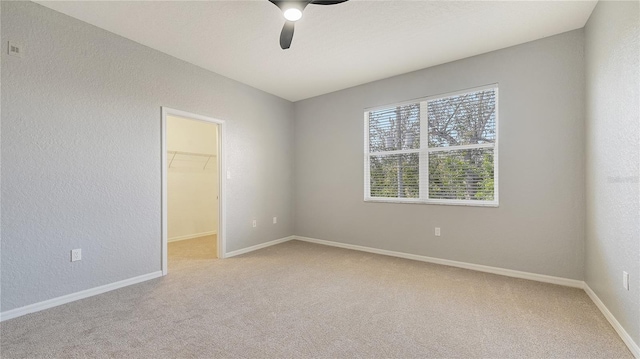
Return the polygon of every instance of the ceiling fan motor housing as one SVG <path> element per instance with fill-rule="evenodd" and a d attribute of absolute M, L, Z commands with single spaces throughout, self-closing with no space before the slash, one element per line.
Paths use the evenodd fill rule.
<path fill-rule="evenodd" d="M 302 18 L 302 14 L 307 5 L 333 5 L 348 1 L 349 0 L 321 0 L 299 1 L 268 0 L 278 7 L 282 11 L 286 21 L 281 32 L 280 39 L 280 45 L 283 50 L 290 48 L 295 28 L 295 22 Z"/>

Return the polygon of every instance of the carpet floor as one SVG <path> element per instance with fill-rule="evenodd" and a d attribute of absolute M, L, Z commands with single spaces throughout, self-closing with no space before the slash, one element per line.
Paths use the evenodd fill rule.
<path fill-rule="evenodd" d="M 174 253 L 171 257 L 167 276 L 4 322 L 0 326 L 1 358 L 75 358 L 98 357 L 131 358 L 632 358 L 631 354 L 600 312 L 582 290 L 402 259 L 294 241 L 227 259 L 194 259 Z"/>
<path fill-rule="evenodd" d="M 217 235 L 209 235 L 192 239 L 170 242 L 168 244 L 168 253 L 169 265 L 173 266 L 187 263 L 191 260 L 198 260 L 217 259 Z"/>

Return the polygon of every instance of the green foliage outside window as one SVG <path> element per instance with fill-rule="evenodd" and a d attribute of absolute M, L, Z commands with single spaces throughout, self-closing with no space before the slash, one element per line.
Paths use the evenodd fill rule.
<path fill-rule="evenodd" d="M 495 197 L 494 146 L 496 139 L 496 88 L 464 94 L 441 98 L 369 112 L 368 122 L 369 150 L 369 196 L 376 198 L 391 198 L 493 201 Z M 421 130 L 428 131 L 428 142 L 421 148 L 420 137 Z M 426 193 L 420 194 L 421 174 L 424 185 L 423 189 Z M 421 114 L 421 107 L 426 103 L 426 114 Z M 425 128 L 421 129 L 421 123 Z"/>

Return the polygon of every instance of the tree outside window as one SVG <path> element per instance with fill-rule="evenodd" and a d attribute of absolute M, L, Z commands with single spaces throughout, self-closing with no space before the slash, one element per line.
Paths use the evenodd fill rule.
<path fill-rule="evenodd" d="M 367 179 L 365 199 L 431 203 L 488 204 L 497 205 L 496 184 L 497 101 L 497 86 L 449 96 L 430 98 L 414 103 L 399 105 L 366 112 L 366 128 L 368 141 L 365 145 L 367 166 L 365 170 Z"/>

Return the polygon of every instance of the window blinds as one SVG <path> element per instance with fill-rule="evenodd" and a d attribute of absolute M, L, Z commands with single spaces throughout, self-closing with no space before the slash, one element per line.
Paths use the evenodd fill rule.
<path fill-rule="evenodd" d="M 497 205 L 497 86 L 486 87 L 455 94 L 429 98 L 413 103 L 392 106 L 365 112 L 365 200 L 484 205 Z"/>

